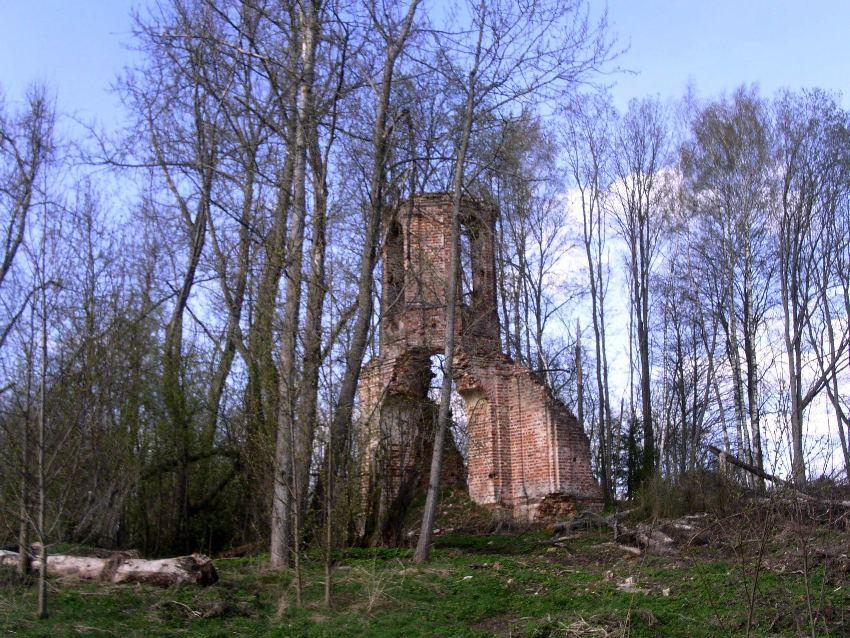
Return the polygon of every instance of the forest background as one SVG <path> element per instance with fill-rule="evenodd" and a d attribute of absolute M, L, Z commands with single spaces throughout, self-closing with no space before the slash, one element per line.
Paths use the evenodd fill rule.
<path fill-rule="evenodd" d="M 709 444 L 798 483 L 814 480 L 846 481 L 850 464 L 850 328 L 850 119 L 842 93 L 840 5 L 818 11 L 772 5 L 711 11 L 663 4 L 628 9 L 575 3 L 429 4 L 161 1 L 128 9 L 119 5 L 4 7 L 3 102 L 0 117 L 0 190 L 3 248 L 0 276 L 0 533 L 5 543 L 58 538 L 108 547 L 137 547 L 149 556 L 270 541 L 271 557 L 285 564 L 311 507 L 343 521 L 357 509 L 356 385 L 359 368 L 376 351 L 382 214 L 415 192 L 456 190 L 500 206 L 498 265 L 504 350 L 539 373 L 581 418 L 593 442 L 595 470 L 609 499 L 631 495 L 654 476 L 671 481 L 715 464 Z M 463 416 L 457 408 L 451 431 L 465 453 Z M 323 480 L 342 487 L 323 502 Z"/>

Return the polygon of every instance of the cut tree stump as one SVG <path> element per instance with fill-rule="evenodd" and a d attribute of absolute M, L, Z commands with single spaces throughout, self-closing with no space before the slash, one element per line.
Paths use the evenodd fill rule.
<path fill-rule="evenodd" d="M 161 587 L 188 584 L 203 586 L 214 584 L 219 579 L 211 558 L 200 554 L 165 559 L 147 560 L 129 557 L 120 554 L 109 558 L 88 557 L 65 555 L 49 555 L 47 562 L 47 572 L 49 577 L 66 577 L 114 583 L 141 583 Z M 18 556 L 17 552 L 0 551 L 0 565 L 17 566 Z M 31 563 L 32 569 L 37 570 L 41 563 L 36 557 Z"/>

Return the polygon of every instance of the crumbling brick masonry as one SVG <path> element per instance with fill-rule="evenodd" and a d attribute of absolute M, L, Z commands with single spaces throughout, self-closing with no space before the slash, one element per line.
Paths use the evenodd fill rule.
<path fill-rule="evenodd" d="M 591 473 L 589 439 L 571 412 L 534 373 L 501 352 L 496 282 L 494 233 L 497 209 L 471 200 L 464 200 L 461 218 L 462 235 L 454 379 L 467 411 L 469 436 L 467 482 L 469 494 L 476 503 L 506 508 L 517 519 L 532 520 L 553 510 L 559 515 L 581 502 L 596 504 L 600 501 L 600 490 Z M 449 195 L 422 195 L 397 207 L 385 224 L 379 355 L 364 367 L 360 390 L 361 427 L 369 465 L 381 449 L 390 450 L 395 492 L 405 470 L 417 461 L 412 457 L 422 453 L 423 406 L 430 379 L 429 357 L 444 352 L 446 287 L 450 264 L 450 225 L 452 205 Z M 457 483 L 462 473 L 453 444 L 447 459 L 444 480 Z"/>

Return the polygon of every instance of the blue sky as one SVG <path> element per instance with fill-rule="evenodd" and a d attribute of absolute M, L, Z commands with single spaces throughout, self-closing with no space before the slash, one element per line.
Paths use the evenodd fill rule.
<path fill-rule="evenodd" d="M 27 85 L 35 80 L 46 82 L 54 92 L 61 111 L 89 119 L 93 117 L 111 123 L 116 121 L 117 99 L 108 91 L 119 70 L 131 59 L 131 53 L 123 43 L 130 42 L 130 9 L 139 3 L 123 0 L 0 0 L 0 84 L 8 100 L 16 100 L 22 95 Z"/>
<path fill-rule="evenodd" d="M 619 77 L 614 99 L 620 107 L 630 98 L 657 93 L 665 97 L 680 95 L 691 82 L 702 97 L 730 91 L 742 83 L 759 85 L 763 93 L 770 94 L 781 87 L 794 89 L 817 87 L 839 91 L 845 96 L 843 102 L 846 107 L 850 86 L 847 63 L 850 58 L 850 2 L 838 0 L 609 0 L 609 17 L 623 44 L 630 46 L 620 65 L 640 72 L 635 76 Z"/>
<path fill-rule="evenodd" d="M 630 98 L 659 93 L 662 97 L 678 97 L 691 82 L 702 97 L 730 90 L 742 83 L 756 83 L 768 94 L 781 87 L 797 88 L 817 86 L 850 94 L 848 63 L 850 56 L 850 2 L 835 0 L 608 0 L 609 18 L 621 44 L 630 48 L 619 60 L 620 66 L 639 72 L 635 75 L 618 75 L 614 92 L 615 103 L 622 108 Z M 109 126 L 120 120 L 116 98 L 109 94 L 109 87 L 122 67 L 133 59 L 129 48 L 131 25 L 130 8 L 144 4 L 143 0 L 0 0 L 0 85 L 10 100 L 17 99 L 31 80 L 45 80 L 54 90 L 61 110 L 88 119 L 95 117 Z M 592 0 L 595 11 L 606 5 Z"/>

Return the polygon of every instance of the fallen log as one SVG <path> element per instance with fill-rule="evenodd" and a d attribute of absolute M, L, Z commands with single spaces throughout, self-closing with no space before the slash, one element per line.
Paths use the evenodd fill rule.
<path fill-rule="evenodd" d="M 638 557 L 642 556 L 642 550 L 637 547 L 628 546 L 623 544 L 614 544 L 618 549 L 622 551 Z"/>
<path fill-rule="evenodd" d="M 650 552 L 662 555 L 669 555 L 678 553 L 674 546 L 675 542 L 674 539 L 655 528 L 641 522 L 632 533 L 640 545 Z"/>
<path fill-rule="evenodd" d="M 595 547 L 608 547 L 619 550 L 626 553 L 636 557 L 642 556 L 643 552 L 639 547 L 635 547 L 623 544 L 613 543 L 615 542 L 608 542 L 600 543 Z"/>
<path fill-rule="evenodd" d="M 0 549 L 0 566 L 17 567 L 19 558 L 19 554 L 13 551 Z"/>
<path fill-rule="evenodd" d="M 135 559 L 122 559 L 113 567 L 108 564 L 104 574 L 109 574 L 111 569 L 110 581 L 114 583 L 142 583 L 165 587 L 182 584 L 193 584 L 203 586 L 211 585 L 218 581 L 218 575 L 211 559 L 205 555 L 197 554 L 168 559 L 151 560 Z"/>
<path fill-rule="evenodd" d="M 787 489 L 793 495 L 805 501 L 845 508 L 850 508 L 850 500 L 837 500 L 821 498 L 813 496 L 801 491 L 791 482 L 770 474 L 712 445 L 708 445 L 707 448 L 710 452 L 729 463 L 749 473 L 782 486 Z"/>
<path fill-rule="evenodd" d="M 734 455 L 712 445 L 708 445 L 707 449 L 721 460 L 721 463 L 728 462 L 735 466 L 763 479 L 785 485 L 789 485 L 789 483 L 758 468 L 738 458 Z"/>
<path fill-rule="evenodd" d="M 605 518 L 605 522 L 612 529 L 615 540 L 620 535 L 621 525 L 621 519 L 626 518 L 634 512 L 636 508 L 629 509 L 613 513 L 606 517 Z"/>
<path fill-rule="evenodd" d="M 675 539 L 678 545 L 690 546 L 695 545 L 706 545 L 710 543 L 706 526 L 706 514 L 702 514 L 688 515 L 675 520 L 663 521 L 659 524 L 660 530 Z"/>
<path fill-rule="evenodd" d="M 109 558 L 88 557 L 65 555 L 50 555 L 47 560 L 47 573 L 49 577 L 65 577 L 113 583 L 141 583 L 161 587 L 188 584 L 203 586 L 214 584 L 219 579 L 211 558 L 200 554 L 165 559 L 147 560 L 129 557 L 120 554 Z M 0 550 L 0 565 L 11 566 L 17 565 L 19 553 Z M 36 557 L 31 564 L 34 571 L 40 567 L 40 560 Z"/>
<path fill-rule="evenodd" d="M 556 522 L 553 527 L 553 531 L 554 535 L 562 534 L 582 530 L 605 529 L 608 525 L 605 519 L 597 513 L 590 511 L 585 511 L 569 521 L 560 522 Z"/>
<path fill-rule="evenodd" d="M 707 513 L 692 514 L 673 520 L 662 520 L 650 523 L 625 524 L 624 520 L 639 509 L 633 508 L 612 513 L 604 517 L 592 511 L 586 511 L 567 521 L 555 523 L 553 527 L 554 534 L 552 539 L 537 542 L 541 544 L 563 546 L 564 542 L 583 537 L 582 530 L 610 530 L 613 542 L 611 546 L 618 546 L 621 550 L 638 556 L 644 553 L 672 556 L 679 555 L 679 546 L 704 545 L 709 543 L 705 526 L 707 519 Z"/>
<path fill-rule="evenodd" d="M 615 530 L 620 520 L 627 517 L 636 510 L 633 508 L 613 513 L 605 517 L 603 517 L 599 514 L 590 510 L 585 510 L 569 521 L 557 522 L 553 525 L 553 535 L 580 530 L 601 529 L 611 528 Z"/>
<path fill-rule="evenodd" d="M 572 541 L 584 538 L 585 535 L 580 533 L 558 536 L 551 539 L 546 539 L 537 541 L 537 544 L 548 545 L 561 545 L 568 541 Z"/>

